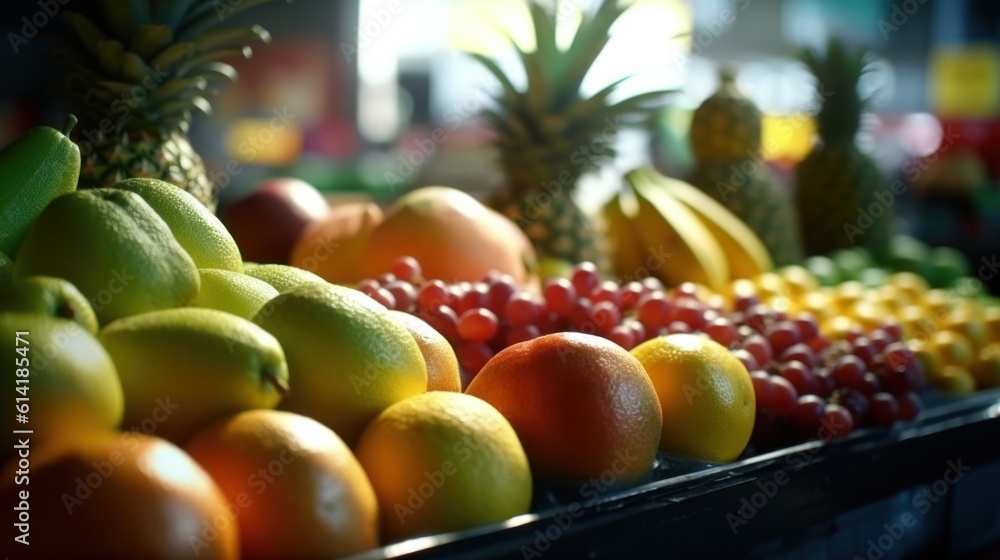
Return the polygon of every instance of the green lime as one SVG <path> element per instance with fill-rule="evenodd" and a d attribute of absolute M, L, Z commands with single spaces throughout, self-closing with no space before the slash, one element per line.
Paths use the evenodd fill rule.
<path fill-rule="evenodd" d="M 950 247 L 938 247 L 931 251 L 928 258 L 930 274 L 928 280 L 933 288 L 945 288 L 950 286 L 959 279 L 971 275 L 971 268 L 967 259 L 964 254 Z"/>
<path fill-rule="evenodd" d="M 862 270 L 857 279 L 865 286 L 869 288 L 875 288 L 884 285 L 888 282 L 889 273 L 886 269 L 879 267 L 869 267 Z"/>
<path fill-rule="evenodd" d="M 813 274 L 822 286 L 836 286 L 840 281 L 840 277 L 839 268 L 833 260 L 826 256 L 818 255 L 806 259 L 803 266 Z"/>

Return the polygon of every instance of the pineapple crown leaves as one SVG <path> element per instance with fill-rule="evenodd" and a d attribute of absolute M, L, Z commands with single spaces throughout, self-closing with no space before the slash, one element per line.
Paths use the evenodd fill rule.
<path fill-rule="evenodd" d="M 798 49 L 797 56 L 807 67 L 817 80 L 817 90 L 822 99 L 822 106 L 816 117 L 818 131 L 824 142 L 852 142 L 860 126 L 861 114 L 870 99 L 859 97 L 858 84 L 863 75 L 872 70 L 870 54 L 863 49 L 850 49 L 835 37 L 830 39 L 824 51 L 818 52 L 808 48 Z"/>
<path fill-rule="evenodd" d="M 529 0 L 528 7 L 533 25 L 536 49 L 528 52 L 511 42 L 521 61 L 527 78 L 525 90 L 519 91 L 494 60 L 479 54 L 472 54 L 500 83 L 502 91 L 496 100 L 498 108 L 484 110 L 483 114 L 498 132 L 501 162 L 512 185 L 532 188 L 570 172 L 572 184 L 583 173 L 614 157 L 615 150 L 606 145 L 599 154 L 581 154 L 583 149 L 602 136 L 609 126 L 618 127 L 622 119 L 648 123 L 652 108 L 647 105 L 672 91 L 647 92 L 610 104 L 608 100 L 625 78 L 615 81 L 588 98 L 582 98 L 579 90 L 586 75 L 610 38 L 610 28 L 626 8 L 618 5 L 617 0 L 602 0 L 595 13 L 584 18 L 570 44 L 564 51 L 556 43 L 555 16 L 535 1 Z"/>
<path fill-rule="evenodd" d="M 63 46 L 54 55 L 54 62 L 67 70 L 60 87 L 86 127 L 106 131 L 108 126 L 98 126 L 109 118 L 118 131 L 153 128 L 166 132 L 186 129 L 195 109 L 208 113 L 211 109 L 208 99 L 217 93 L 219 87 L 236 79 L 236 69 L 218 60 L 232 56 L 250 58 L 252 42 L 270 43 L 270 34 L 263 27 L 208 29 L 231 15 L 271 0 L 243 0 L 239 2 L 204 0 L 78 0 L 71 10 L 64 10 L 60 15 L 70 33 L 52 37 Z"/>

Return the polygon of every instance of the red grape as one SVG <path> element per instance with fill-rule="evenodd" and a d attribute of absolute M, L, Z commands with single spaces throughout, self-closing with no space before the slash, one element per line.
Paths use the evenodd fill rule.
<path fill-rule="evenodd" d="M 704 309 L 703 304 L 695 299 L 684 298 L 674 302 L 673 309 L 668 313 L 667 323 L 682 322 L 689 326 L 691 330 L 700 330 L 705 324 Z"/>
<path fill-rule="evenodd" d="M 590 315 L 596 327 L 597 332 L 601 334 L 607 334 L 620 324 L 622 318 L 622 314 L 617 305 L 609 301 L 602 301 L 594 304 L 590 311 Z"/>
<path fill-rule="evenodd" d="M 867 419 L 870 408 L 870 402 L 869 397 L 857 390 L 849 388 L 839 388 L 835 393 L 833 399 L 839 404 L 847 409 L 852 415 L 854 426 L 859 427 L 863 425 Z"/>
<path fill-rule="evenodd" d="M 863 383 L 860 388 L 861 392 L 870 397 L 881 390 L 881 381 L 873 372 L 866 372 L 863 377 Z"/>
<path fill-rule="evenodd" d="M 739 313 L 734 313 L 730 315 L 730 320 L 737 325 L 737 340 L 742 343 L 744 341 L 750 336 L 757 333 L 750 327 L 741 323 L 741 319 L 738 317 Z"/>
<path fill-rule="evenodd" d="M 516 292 L 516 284 L 512 277 L 505 274 L 494 280 L 489 283 L 487 289 L 487 293 L 486 308 L 490 310 L 499 316 L 503 314 L 507 303 Z"/>
<path fill-rule="evenodd" d="M 623 325 L 618 325 L 613 327 L 608 335 L 609 340 L 614 342 L 626 350 L 629 350 L 637 344 L 637 340 L 634 331 L 629 326 Z"/>
<path fill-rule="evenodd" d="M 807 342 L 819 335 L 819 328 L 815 316 L 807 312 L 803 312 L 798 314 L 794 320 L 794 323 L 798 331 L 800 341 Z"/>
<path fill-rule="evenodd" d="M 716 311 L 720 315 L 726 312 L 726 301 L 725 297 L 719 294 L 712 294 L 705 302 L 706 309 L 712 310 Z"/>
<path fill-rule="evenodd" d="M 756 331 L 761 333 L 769 330 L 774 323 L 778 321 L 778 317 L 777 312 L 765 305 L 761 304 L 757 304 L 745 312 L 745 323 Z"/>
<path fill-rule="evenodd" d="M 830 340 L 824 336 L 820 335 L 812 338 L 805 343 L 814 353 L 818 355 L 828 348 L 831 344 Z"/>
<path fill-rule="evenodd" d="M 393 274 L 388 272 L 376 276 L 374 279 L 383 285 L 393 281 L 398 278 Z"/>
<path fill-rule="evenodd" d="M 383 288 L 390 292 L 394 297 L 395 301 L 395 305 L 394 309 L 406 312 L 412 312 L 415 305 L 416 295 L 416 291 L 412 284 L 408 282 L 400 280 L 396 280 L 386 284 Z"/>
<path fill-rule="evenodd" d="M 823 439 L 827 441 L 837 440 L 845 438 L 851 433 L 854 427 L 853 417 L 850 411 L 843 406 L 833 403 L 827 403 L 823 410 L 820 433 Z"/>
<path fill-rule="evenodd" d="M 382 305 L 387 309 L 392 310 L 396 309 L 396 300 L 391 292 L 384 288 L 378 288 L 369 296 L 374 300 Z"/>
<path fill-rule="evenodd" d="M 901 325 L 894 321 L 887 321 L 881 324 L 881 330 L 887 334 L 893 342 L 902 340 L 903 334 Z"/>
<path fill-rule="evenodd" d="M 734 324 L 728 318 L 722 317 L 717 317 L 709 322 L 703 329 L 705 333 L 709 335 L 714 340 L 725 347 L 729 347 L 735 343 L 737 335 L 737 330 Z"/>
<path fill-rule="evenodd" d="M 874 394 L 871 398 L 871 404 L 870 413 L 873 424 L 879 427 L 888 427 L 895 423 L 900 417 L 900 407 L 898 402 L 894 396 L 888 393 L 882 392 Z"/>
<path fill-rule="evenodd" d="M 510 328 L 506 335 L 505 341 L 508 346 L 511 346 L 518 343 L 534 339 L 540 336 L 540 332 L 537 326 L 529 324 Z"/>
<path fill-rule="evenodd" d="M 772 414 L 769 411 L 758 408 L 755 414 L 755 418 L 751 438 L 751 442 L 766 449 L 779 444 L 782 436 L 781 422 Z"/>
<path fill-rule="evenodd" d="M 852 348 L 851 353 L 858 357 L 869 367 L 870 367 L 874 364 L 876 353 L 875 347 L 867 337 L 862 336 L 855 339 L 852 343 Z"/>
<path fill-rule="evenodd" d="M 458 317 L 454 310 L 444 305 L 439 305 L 435 308 L 431 309 L 424 309 L 419 312 L 419 317 L 424 320 L 433 327 L 448 340 L 454 340 L 458 339 L 458 330 L 457 332 Z"/>
<path fill-rule="evenodd" d="M 645 326 L 647 330 L 653 332 L 665 325 L 672 306 L 667 300 L 662 292 L 652 292 L 641 299 L 638 304 L 638 319 Z"/>
<path fill-rule="evenodd" d="M 642 294 L 643 287 L 640 283 L 632 281 L 622 286 L 618 290 L 619 299 L 621 306 L 625 311 L 633 308 L 637 305 Z"/>
<path fill-rule="evenodd" d="M 540 312 L 540 306 L 530 294 L 524 293 L 513 295 L 507 302 L 504 314 L 507 321 L 511 326 L 521 326 L 534 324 L 538 317 Z"/>
<path fill-rule="evenodd" d="M 458 323 L 458 332 L 461 337 L 470 341 L 483 342 L 488 341 L 496 335 L 498 327 L 498 320 L 495 314 L 489 310 L 484 308 L 470 309 L 461 314 Z"/>
<path fill-rule="evenodd" d="M 886 347 L 881 357 L 887 369 L 891 370 L 902 371 L 909 367 L 912 363 L 920 363 L 917 358 L 915 352 L 902 342 L 895 342 Z"/>
<path fill-rule="evenodd" d="M 775 354 L 779 355 L 786 349 L 800 342 L 798 329 L 794 322 L 786 321 L 782 321 L 777 323 L 771 328 L 767 330 L 766 335 Z"/>
<path fill-rule="evenodd" d="M 800 342 L 789 347 L 780 353 L 779 361 L 784 362 L 792 360 L 797 360 L 801 362 L 811 369 L 815 368 L 819 362 L 815 354 L 808 345 Z"/>
<path fill-rule="evenodd" d="M 571 274 L 571 283 L 579 297 L 589 297 L 600 283 L 600 276 L 597 268 L 592 262 L 582 262 L 575 266 Z"/>
<path fill-rule="evenodd" d="M 814 394 L 818 388 L 818 381 L 815 374 L 804 364 L 796 360 L 781 364 L 779 371 L 779 375 L 789 381 L 795 388 L 797 393 L 801 395 Z"/>
<path fill-rule="evenodd" d="M 641 322 L 631 319 L 627 319 L 622 324 L 627 327 L 633 332 L 635 343 L 636 345 L 647 340 L 648 337 L 646 329 Z"/>
<path fill-rule="evenodd" d="M 485 343 L 479 342 L 464 342 L 459 344 L 456 350 L 456 356 L 461 367 L 473 376 L 478 373 L 487 362 L 493 357 L 494 353 Z"/>
<path fill-rule="evenodd" d="M 882 390 L 896 396 L 919 390 L 922 384 L 921 374 L 917 368 L 922 368 L 921 363 L 915 359 L 910 365 L 896 369 L 885 369 L 883 373 L 879 378 Z"/>
<path fill-rule="evenodd" d="M 689 300 L 700 301 L 698 295 L 698 290 L 696 284 L 689 282 L 682 283 L 673 290 L 671 294 L 671 300 L 674 302 L 678 302 L 684 300 Z"/>
<path fill-rule="evenodd" d="M 577 301 L 577 293 L 573 285 L 567 280 L 563 278 L 547 280 L 543 289 L 543 293 L 546 303 L 547 309 L 555 312 L 561 316 L 566 316 L 572 311 Z"/>
<path fill-rule="evenodd" d="M 797 400 L 791 413 L 791 422 L 796 432 L 803 436 L 807 436 L 811 437 L 817 435 L 820 429 L 826 403 L 823 399 L 815 395 L 802 395 Z"/>
<path fill-rule="evenodd" d="M 604 281 L 596 289 L 592 291 L 590 298 L 592 302 L 596 303 L 606 301 L 613 303 L 617 307 L 621 305 L 621 302 L 618 283 L 610 281 Z"/>
<path fill-rule="evenodd" d="M 760 365 L 752 353 L 743 348 L 731 349 L 731 354 L 742 362 L 748 372 L 759 369 Z"/>
<path fill-rule="evenodd" d="M 486 307 L 488 294 L 486 286 L 481 284 L 477 284 L 463 295 L 462 295 L 455 307 L 455 311 L 461 316 L 468 311 Z"/>
<path fill-rule="evenodd" d="M 596 333 L 596 325 L 591 314 L 592 304 L 588 298 L 580 298 L 574 303 L 574 307 L 566 317 L 569 327 L 573 330 L 590 334 Z"/>
<path fill-rule="evenodd" d="M 852 343 L 859 338 L 865 337 L 865 333 L 859 326 L 854 326 L 847 330 L 843 337 L 845 341 Z"/>
<path fill-rule="evenodd" d="M 769 342 L 761 334 L 755 334 L 746 338 L 743 343 L 743 348 L 753 354 L 758 364 L 762 367 L 766 367 L 773 360 L 773 353 Z"/>
<path fill-rule="evenodd" d="M 866 370 L 865 364 L 856 356 L 850 354 L 840 357 L 834 364 L 831 374 L 838 387 L 845 387 L 855 389 L 860 391 L 864 391 L 866 384 L 864 377 Z"/>
<path fill-rule="evenodd" d="M 357 284 L 356 289 L 367 295 L 371 296 L 377 289 L 381 287 L 379 282 L 373 279 L 366 279 L 361 281 Z"/>
<path fill-rule="evenodd" d="M 684 334 L 694 332 L 690 325 L 685 322 L 679 321 L 673 321 L 666 326 L 666 330 L 667 330 L 669 334 Z"/>
<path fill-rule="evenodd" d="M 641 284 L 646 288 L 653 292 L 658 291 L 663 291 L 664 287 L 663 283 L 657 278 L 651 276 L 647 276 L 641 280 Z"/>
<path fill-rule="evenodd" d="M 403 256 L 396 259 L 390 267 L 390 272 L 395 275 L 398 279 L 411 283 L 419 281 L 422 276 L 421 266 L 415 258 L 410 256 Z"/>
<path fill-rule="evenodd" d="M 745 313 L 759 304 L 760 304 L 760 301 L 756 295 L 742 295 L 736 297 L 734 301 L 734 310 L 743 313 Z"/>
<path fill-rule="evenodd" d="M 921 399 L 915 392 L 908 392 L 896 397 L 899 405 L 899 419 L 902 421 L 910 421 L 914 420 L 918 417 L 922 407 Z"/>
<path fill-rule="evenodd" d="M 831 375 L 826 370 L 822 370 L 822 372 L 814 372 L 817 383 L 817 388 L 815 394 L 824 398 L 829 398 L 837 387 Z"/>
<path fill-rule="evenodd" d="M 770 379 L 772 387 L 772 394 L 770 410 L 776 417 L 783 417 L 789 415 L 794 409 L 799 396 L 793 385 L 786 379 L 780 376 L 772 375 Z"/>
<path fill-rule="evenodd" d="M 538 318 L 536 324 L 542 334 L 550 334 L 559 331 L 562 327 L 561 319 L 557 313 L 553 311 L 549 311 L 544 309 L 540 309 Z"/>
<path fill-rule="evenodd" d="M 762 409 L 769 410 L 772 405 L 774 397 L 774 390 L 773 385 L 770 379 L 770 375 L 763 371 L 758 370 L 752 372 L 750 375 L 754 390 L 757 409 Z"/>
<path fill-rule="evenodd" d="M 895 342 L 882 328 L 873 330 L 868 337 L 876 352 L 876 354 L 883 352 L 886 348 L 886 347 Z"/>
<path fill-rule="evenodd" d="M 441 280 L 436 279 L 425 283 L 420 287 L 417 296 L 417 301 L 420 307 L 424 309 L 433 309 L 440 305 L 449 305 L 449 294 L 447 285 Z"/>

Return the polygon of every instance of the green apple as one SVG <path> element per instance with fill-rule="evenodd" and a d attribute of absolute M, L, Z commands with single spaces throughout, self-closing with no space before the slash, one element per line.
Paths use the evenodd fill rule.
<path fill-rule="evenodd" d="M 263 329 L 245 319 L 217 310 L 194 308 L 183 308 L 151 312 L 119 320 L 103 328 L 98 338 L 115 362 L 126 398 L 123 428 L 143 431 L 182 444 L 199 429 L 212 422 L 244 410 L 276 407 L 288 389 L 288 370 L 283 351 L 277 340 Z"/>
<path fill-rule="evenodd" d="M 125 189 L 141 196 L 157 213 L 166 223 L 179 243 L 189 254 L 199 269 L 220 269 L 243 273 L 243 265 L 240 253 L 235 240 L 219 219 L 192 195 L 170 183 L 155 178 L 130 178 L 116 184 L 115 188 Z"/>
<path fill-rule="evenodd" d="M 201 286 L 198 294 L 192 302 L 190 306 L 220 310 L 248 319 L 252 318 L 266 303 L 278 295 L 278 291 L 268 283 L 242 273 L 213 269 L 203 269 L 199 271 L 201 279 Z"/>
<path fill-rule="evenodd" d="M 13 434 L 11 429 L 4 430 L 2 456 L 7 456 L 17 438 L 29 438 L 32 452 L 38 446 L 74 437 L 86 431 L 114 430 L 122 419 L 124 405 L 122 388 L 114 364 L 106 351 L 92 334 L 75 322 L 39 314 L 0 312 L 0 336 L 4 341 L 0 354 L 5 366 L 3 388 L 0 393 L 11 408 L 8 428 L 33 430 L 32 434 L 25 435 Z M 20 408 L 22 404 L 27 423 L 19 423 Z"/>
<path fill-rule="evenodd" d="M 96 315 L 90 304 L 74 285 L 64 279 L 46 276 L 32 276 L 15 281 L 0 290 L 0 311 L 35 313 L 71 320 L 77 322 L 92 334 L 96 334 L 98 330 L 98 323 Z"/>
<path fill-rule="evenodd" d="M 417 343 L 406 327 L 391 317 L 386 309 L 367 296 L 355 290 L 331 284 L 307 283 L 275 297 L 253 319 L 279 340 L 288 360 L 292 391 L 282 403 L 282 409 L 312 417 L 334 430 L 343 440 L 353 447 L 370 420 L 388 406 L 405 398 L 425 392 L 427 383 L 426 365 Z"/>
<path fill-rule="evenodd" d="M 244 263 L 244 273 L 255 278 L 265 281 L 272 286 L 280 293 L 287 291 L 301 284 L 313 282 L 326 284 L 326 280 L 311 272 L 297 267 L 278 264 L 266 264 Z"/>
<path fill-rule="evenodd" d="M 102 325 L 123 317 L 150 311 L 184 306 L 194 298 L 199 288 L 198 272 L 192 259 L 174 238 L 168 226 L 139 195 L 120 189 L 94 189 L 74 192 L 59 197 L 47 206 L 29 230 L 15 262 L 14 278 L 47 275 L 66 279 L 77 287 L 91 303 Z"/>

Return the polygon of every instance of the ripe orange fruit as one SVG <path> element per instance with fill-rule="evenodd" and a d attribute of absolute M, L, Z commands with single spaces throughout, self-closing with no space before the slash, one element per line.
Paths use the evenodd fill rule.
<path fill-rule="evenodd" d="M 355 283 L 363 279 L 360 267 L 368 235 L 383 220 L 383 213 L 379 206 L 371 202 L 355 202 L 334 206 L 326 217 L 307 226 L 292 248 L 290 260 L 290 264 L 316 274 L 329 282 L 341 284 Z"/>
<path fill-rule="evenodd" d="M 567 482 L 609 477 L 619 485 L 635 481 L 647 472 L 653 463 L 660 438 L 662 416 L 653 385 L 638 361 L 620 346 L 600 337 L 579 333 L 555 333 L 508 347 L 492 358 L 470 383 L 466 392 L 491 404 L 509 420 L 523 445 L 534 473 L 541 478 Z"/>
<path fill-rule="evenodd" d="M 243 558 L 330 558 L 357 553 L 378 546 L 378 511 L 375 495 L 365 473 L 348 447 L 335 433 L 316 421 L 294 413 L 260 409 L 241 413 L 207 427 L 193 437 L 185 448 L 205 469 L 221 488 L 238 524 Z"/>
<path fill-rule="evenodd" d="M 5 503 L 17 508 L 22 499 L 19 492 L 31 490 L 24 513 L 15 513 L 30 524 L 29 546 L 16 545 L 20 553 L 30 557 L 53 558 L 145 558 L 240 559 L 238 528 L 230 516 L 225 498 L 207 473 L 179 448 L 163 439 L 131 433 L 109 433 L 77 439 L 67 446 L 50 447 L 36 456 L 32 448 L 30 470 L 30 486 L 17 484 L 13 471 L 17 465 L 9 466 L 0 493 Z"/>
<path fill-rule="evenodd" d="M 660 447 L 663 451 L 719 462 L 730 462 L 736 459 L 747 445 L 754 425 L 756 400 L 750 376 L 743 364 L 724 347 L 705 336 L 689 334 L 675 334 L 651 339 L 632 349 L 632 353 L 644 367 L 655 386 L 663 414 L 663 427 Z"/>
<path fill-rule="evenodd" d="M 425 321 L 411 314 L 399 311 L 388 312 L 409 330 L 419 347 L 427 368 L 427 391 L 446 391 L 461 392 L 461 376 L 456 355 L 447 339 Z"/>
<path fill-rule="evenodd" d="M 509 274 L 519 283 L 525 283 L 536 266 L 535 255 L 526 237 L 510 220 L 491 210 L 466 193 L 448 187 L 422 187 L 401 197 L 386 213 L 384 220 L 371 232 L 364 251 L 362 271 L 366 277 L 372 277 L 388 271 L 397 258 L 408 255 L 418 259 L 426 279 L 441 279 L 448 282 L 461 281 L 478 281 L 493 270 Z"/>
<path fill-rule="evenodd" d="M 529 512 L 532 492 L 532 480 L 527 457 L 510 423 L 494 408 L 484 401 L 466 394 L 449 392 L 432 392 L 412 397 L 388 407 L 368 426 L 357 447 L 357 456 L 369 477 L 379 501 L 383 533 L 388 542 L 423 534 L 461 530 L 500 521 Z"/>

